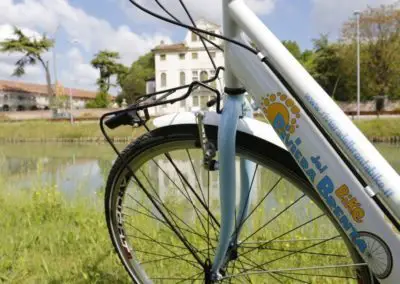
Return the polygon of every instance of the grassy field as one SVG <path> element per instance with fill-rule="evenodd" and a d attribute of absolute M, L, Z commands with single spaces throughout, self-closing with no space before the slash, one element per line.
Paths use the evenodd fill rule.
<path fill-rule="evenodd" d="M 68 122 L 31 121 L 27 122 L 0 123 L 0 139 L 10 139 L 14 140 L 33 139 L 62 139 L 93 138 L 101 138 L 103 137 L 97 122 L 81 122 L 72 125 Z M 363 120 L 355 123 L 367 137 L 392 137 L 396 136 L 400 137 L 400 118 L 395 118 L 393 119 L 385 119 Z M 114 130 L 107 130 L 111 137 L 125 138 L 130 137 L 136 137 L 144 133 L 144 128 L 133 128 L 125 126 Z"/>
<path fill-rule="evenodd" d="M 100 130 L 98 122 L 93 121 L 87 122 L 81 122 L 73 124 L 66 122 L 32 121 L 23 122 L 3 123 L 0 124 L 0 139 L 43 139 L 56 138 L 63 139 L 86 138 L 88 137 L 93 138 L 102 138 L 103 136 Z M 107 131 L 111 137 L 134 137 L 142 134 L 144 130 L 141 128 L 121 127 L 114 130 L 109 130 Z"/>
<path fill-rule="evenodd" d="M 106 228 L 103 210 L 103 191 L 93 195 L 78 195 L 72 199 L 68 199 L 52 184 L 39 183 L 26 190 L 6 190 L 6 176 L 0 174 L 0 225 L 0 229 L 4 237 L 0 238 L 0 283 L 130 283 L 127 275 L 114 252 Z M 157 218 L 140 212 L 148 212 L 154 214 L 154 208 L 142 192 L 136 192 L 133 185 L 126 190 L 128 194 L 124 202 L 125 233 L 142 263 L 148 263 L 145 270 L 153 276 L 164 272 L 170 277 L 179 277 L 191 275 L 198 272 L 198 268 L 189 265 L 181 260 L 192 260 L 185 248 L 175 235 Z M 165 203 L 174 214 L 181 217 L 176 223 L 181 226 L 190 243 L 200 249 L 205 255 L 206 242 L 202 235 L 190 234 L 191 230 L 198 232 L 205 230 L 188 202 L 176 188 L 173 179 L 158 187 Z M 294 207 L 264 229 L 249 239 L 248 243 L 272 239 L 311 218 L 320 214 L 320 210 L 305 197 Z M 282 181 L 263 206 L 258 207 L 254 214 L 250 225 L 243 230 L 242 236 L 247 236 L 276 214 L 297 200 L 302 194 L 294 189 L 288 182 Z M 322 262 L 337 263 L 336 252 L 346 255 L 344 243 L 335 241 L 313 248 L 309 254 L 305 253 L 270 264 L 269 268 L 316 266 Z M 304 243 L 272 242 L 242 260 L 262 263 L 275 259 L 294 250 L 299 250 L 304 247 Z M 307 236 L 315 238 L 336 236 L 324 217 L 308 225 L 285 236 L 285 239 L 303 239 Z M 272 187 L 280 177 L 274 173 L 264 169 L 259 169 L 259 182 L 267 189 Z M 154 167 L 144 167 L 138 176 L 144 183 L 154 171 Z M 313 283 L 321 283 L 321 277 L 311 277 L 296 275 L 296 278 Z M 255 275 L 251 277 L 254 283 L 280 283 L 267 281 L 264 275 Z M 355 283 L 350 280 L 324 278 L 322 283 Z M 199 176 L 203 189 L 208 179 L 203 170 Z M 254 205 L 264 196 L 260 186 L 255 196 Z M 348 275 L 352 271 L 342 270 L 328 271 L 336 275 Z M 211 198 L 211 209 L 218 210 L 218 198 Z M 217 235 L 211 227 L 212 247 L 216 245 Z M 165 166 L 167 160 L 163 157 L 156 162 Z M 171 254 L 182 255 L 180 258 L 163 258 Z M 297 283 L 284 276 L 280 276 L 287 283 Z M 164 241 L 163 245 L 155 245 L 153 239 Z M 172 157 L 176 161 L 182 153 L 173 153 Z M 155 265 L 150 263 L 153 259 L 163 259 Z M 345 263 L 348 259 L 340 256 L 340 263 Z M 239 253 L 248 251 L 250 247 L 244 247 Z M 334 255 L 328 257 L 316 253 Z M 215 175 L 210 178 L 216 183 Z M 162 281 L 157 283 L 175 283 Z M 137 237 L 141 232 L 142 238 Z"/>
<path fill-rule="evenodd" d="M 394 136 L 400 137 L 400 118 L 389 119 L 385 119 L 380 119 L 366 120 L 356 121 L 356 124 L 363 133 L 368 137 L 396 137 Z"/>
<path fill-rule="evenodd" d="M 108 236 L 104 220 L 102 203 L 99 198 L 82 198 L 78 200 L 67 202 L 55 187 L 48 186 L 39 190 L 10 192 L 0 190 L 0 225 L 2 237 L 0 241 L 0 283 L 130 283 L 125 272 L 115 254 Z"/>

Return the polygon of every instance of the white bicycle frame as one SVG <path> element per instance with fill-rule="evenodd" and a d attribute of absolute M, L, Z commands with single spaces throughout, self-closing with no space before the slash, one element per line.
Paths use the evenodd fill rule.
<path fill-rule="evenodd" d="M 400 274 L 400 256 L 400 237 L 393 223 L 388 218 L 388 214 L 393 218 L 400 219 L 400 177 L 368 140 L 273 34 L 246 5 L 243 0 L 223 0 L 223 17 L 224 36 L 241 41 L 240 29 L 261 49 L 258 57 L 246 50 L 228 42 L 225 47 L 225 85 L 231 88 L 244 87 L 266 114 L 276 132 L 337 220 L 367 264 L 372 259 L 366 243 L 359 232 L 368 232 L 380 237 L 390 249 L 393 259 L 393 269 L 385 279 L 378 279 L 383 283 L 398 283 Z M 222 264 L 228 245 L 223 243 L 227 238 L 223 236 L 225 230 L 221 227 L 220 245 L 217 250 L 217 257 L 213 264 L 213 271 L 217 272 Z M 227 123 L 222 115 L 220 128 L 226 127 Z M 224 109 L 230 109 L 229 99 L 225 102 Z M 233 234 L 229 230 L 225 234 Z M 232 131 L 236 131 L 235 124 Z M 228 199 L 227 203 L 234 202 Z M 229 199 L 228 195 L 223 196 Z"/>

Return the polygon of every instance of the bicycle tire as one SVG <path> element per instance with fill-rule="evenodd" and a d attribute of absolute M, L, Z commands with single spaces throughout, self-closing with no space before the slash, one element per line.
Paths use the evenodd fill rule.
<path fill-rule="evenodd" d="M 179 278 L 150 277 L 143 269 L 140 264 L 149 263 L 149 261 L 140 261 L 135 258 L 144 254 L 136 248 L 145 246 L 131 244 L 137 240 L 137 236 L 128 241 L 127 226 L 123 217 L 122 204 L 126 197 L 127 184 L 131 182 L 132 177 L 127 169 L 128 165 L 136 175 L 136 170 L 145 163 L 163 154 L 185 149 L 181 145 L 188 145 L 193 149 L 198 149 L 200 145 L 197 125 L 175 125 L 156 129 L 142 136 L 125 148 L 121 155 L 115 162 L 110 172 L 105 193 L 105 212 L 107 225 L 112 242 L 121 261 L 132 279 L 136 283 L 146 283 L 157 282 L 164 283 L 169 281 L 178 282 Z M 305 176 L 287 151 L 275 145 L 245 133 L 237 132 L 237 154 L 255 161 L 262 166 L 283 177 L 295 186 L 327 216 L 329 221 L 338 232 L 344 244 L 342 247 L 347 250 L 348 256 L 353 263 L 362 263 L 363 261 L 343 232 L 330 212 L 309 183 Z M 354 271 L 353 277 L 360 283 L 374 283 L 367 266 L 359 266 Z M 284 277 L 285 281 L 292 279 L 302 280 L 305 273 L 279 272 L 270 272 L 268 283 L 276 278 L 275 276 Z M 206 131 L 209 141 L 216 145 L 217 133 L 217 126 L 205 126 Z M 186 259 L 182 256 L 180 260 L 185 262 L 191 269 L 194 261 Z M 153 215 L 147 218 L 157 219 L 161 225 L 165 225 L 166 219 L 158 219 Z M 176 219 L 165 205 L 164 211 L 171 215 L 171 219 Z M 157 206 L 156 204 L 167 203 L 159 199 L 150 206 Z M 265 247 L 266 250 L 276 250 L 276 248 Z M 153 239 L 141 237 L 149 242 Z M 161 242 L 153 246 L 163 246 Z M 163 256 L 157 251 L 154 255 Z M 307 249 L 305 253 L 314 254 Z M 139 187 L 138 180 L 134 183 Z M 237 276 L 250 278 L 251 276 Z M 199 210 L 193 207 L 195 212 Z M 208 247 L 208 253 L 212 250 Z M 180 176 L 181 182 L 184 177 Z M 233 279 L 223 278 L 231 281 Z M 136 199 L 135 203 L 140 204 Z M 152 247 L 147 245 L 147 249 Z M 257 247 L 261 250 L 265 248 Z M 297 249 L 297 253 L 302 250 Z M 231 268 L 235 272 L 235 267 Z M 320 274 L 315 277 L 320 278 Z M 336 278 L 334 283 L 338 283 Z M 191 281 L 196 282 L 196 278 Z"/>

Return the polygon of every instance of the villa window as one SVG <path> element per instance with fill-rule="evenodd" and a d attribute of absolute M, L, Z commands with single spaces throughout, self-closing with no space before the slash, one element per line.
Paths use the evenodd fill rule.
<path fill-rule="evenodd" d="M 183 86 L 186 84 L 186 79 L 185 72 L 181 71 L 183 72 L 180 72 L 180 85 Z"/>
<path fill-rule="evenodd" d="M 166 87 L 167 85 L 167 77 L 166 73 L 161 73 L 161 87 Z"/>

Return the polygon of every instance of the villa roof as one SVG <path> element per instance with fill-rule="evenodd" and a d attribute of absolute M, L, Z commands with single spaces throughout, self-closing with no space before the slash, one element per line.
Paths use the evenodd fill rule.
<path fill-rule="evenodd" d="M 157 46 L 152 50 L 154 51 L 184 51 L 188 49 L 188 47 L 184 44 L 186 43 L 178 43 L 174 44 L 161 44 Z"/>
<path fill-rule="evenodd" d="M 29 93 L 33 95 L 48 95 L 47 85 L 38 84 L 16 81 L 0 80 L 0 91 L 7 92 L 16 92 Z M 80 98 L 92 99 L 96 97 L 96 92 L 79 89 L 71 88 L 72 94 L 73 97 Z M 62 93 L 67 94 L 69 93 L 69 89 L 58 84 L 58 87 L 61 87 Z"/>

